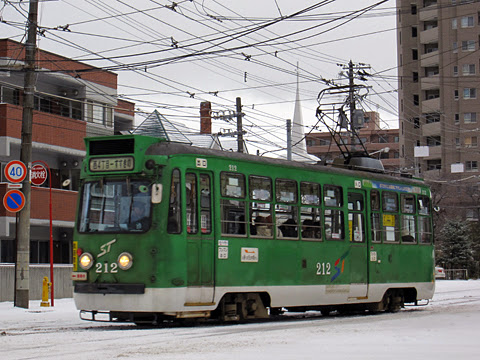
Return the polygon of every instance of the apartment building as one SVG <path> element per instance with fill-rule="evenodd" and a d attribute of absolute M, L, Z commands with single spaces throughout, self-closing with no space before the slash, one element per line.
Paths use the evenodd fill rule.
<path fill-rule="evenodd" d="M 83 138 L 87 136 L 112 135 L 121 131 L 132 129 L 134 120 L 134 103 L 117 99 L 117 75 L 43 50 L 38 50 L 33 125 L 32 161 L 41 160 L 47 164 L 51 172 L 51 177 L 40 187 L 32 186 L 30 263 L 49 263 L 50 218 L 49 213 L 50 183 L 52 190 L 53 237 L 54 249 L 53 259 L 55 263 L 71 263 L 72 239 L 81 164 L 86 153 Z M 20 156 L 23 92 L 24 44 L 8 39 L 0 39 L 0 157 L 1 167 L 0 198 L 3 198 L 9 186 L 4 174 L 4 167 L 11 160 L 19 160 Z M 0 263 L 15 263 L 16 214 L 8 211 L 2 205 L 0 209 Z"/>
<path fill-rule="evenodd" d="M 399 129 L 381 129 L 380 124 L 380 118 L 378 112 L 366 112 L 364 118 L 364 126 L 358 130 L 360 140 L 356 140 L 354 144 L 358 149 L 360 141 L 363 143 L 369 154 L 376 158 L 380 159 L 386 171 L 391 172 L 399 172 L 400 161 L 399 156 Z M 319 132 L 311 133 L 306 136 L 307 149 L 308 153 L 312 154 L 327 162 L 336 158 L 341 157 L 341 152 L 333 140 L 329 132 Z M 346 132 L 342 138 L 343 143 L 350 146 L 352 141 L 350 134 Z"/>
<path fill-rule="evenodd" d="M 480 2 L 471 0 L 397 0 L 397 28 L 399 92 L 400 144 L 400 156 L 401 166 L 411 172 L 429 180 L 434 184 L 443 184 L 444 204 L 459 214 L 472 219 L 478 219 L 478 201 L 471 200 L 473 194 L 478 192 L 478 181 L 480 157 L 478 148 L 480 112 L 479 91 L 479 74 Z"/>

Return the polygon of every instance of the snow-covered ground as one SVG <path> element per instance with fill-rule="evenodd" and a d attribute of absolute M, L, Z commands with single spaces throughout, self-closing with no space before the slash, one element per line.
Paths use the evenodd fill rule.
<path fill-rule="evenodd" d="M 305 319 L 292 319 L 281 321 L 231 325 L 174 326 L 158 328 L 138 328 L 134 325 L 87 322 L 80 320 L 72 299 L 55 300 L 55 308 L 42 308 L 39 301 L 31 301 L 29 309 L 14 308 L 11 302 L 0 303 L 0 359 L 96 359 L 192 359 L 199 360 L 262 359 L 266 360 L 293 359 L 383 359 L 436 359 L 477 359 L 480 353 L 480 281 L 437 281 L 435 298 L 425 307 L 409 307 L 395 314 L 388 314 L 322 317 L 315 313 L 308 313 Z"/>

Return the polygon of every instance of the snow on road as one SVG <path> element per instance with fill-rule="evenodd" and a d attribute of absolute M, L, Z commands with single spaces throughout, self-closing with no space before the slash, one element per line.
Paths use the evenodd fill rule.
<path fill-rule="evenodd" d="M 170 359 L 174 360 L 259 359 L 269 360 L 298 359 L 436 359 L 477 359 L 480 352 L 480 281 L 438 281 L 434 298 L 429 305 L 421 307 L 409 307 L 395 314 L 388 314 L 322 317 L 315 313 L 308 313 L 305 319 L 290 319 L 282 321 L 229 325 L 173 326 L 157 328 L 138 328 L 134 325 L 87 322 L 80 320 L 72 299 L 55 300 L 55 308 L 40 308 L 40 301 L 31 301 L 29 309 L 14 308 L 11 302 L 0 303 L 0 359 L 10 360 L 31 359 Z"/>

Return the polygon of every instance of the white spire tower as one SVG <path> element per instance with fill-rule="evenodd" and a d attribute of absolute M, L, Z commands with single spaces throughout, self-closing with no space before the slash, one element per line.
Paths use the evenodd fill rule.
<path fill-rule="evenodd" d="M 303 118 L 301 108 L 300 96 L 299 91 L 299 74 L 298 61 L 297 63 L 297 83 L 296 96 L 292 126 L 292 152 L 300 156 L 304 156 L 308 158 L 306 147 L 306 141 L 304 137 L 304 133 Z"/>

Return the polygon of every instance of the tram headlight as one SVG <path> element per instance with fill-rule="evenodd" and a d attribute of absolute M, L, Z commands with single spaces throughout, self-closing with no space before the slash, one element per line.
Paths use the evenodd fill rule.
<path fill-rule="evenodd" d="M 85 270 L 87 270 L 91 268 L 93 264 L 93 256 L 89 253 L 84 253 L 80 256 L 79 261 L 80 267 Z"/>
<path fill-rule="evenodd" d="M 125 270 L 126 270 L 130 269 L 133 263 L 133 258 L 131 254 L 127 252 L 124 252 L 120 254 L 117 260 L 118 266 L 119 264 L 120 269 Z"/>

